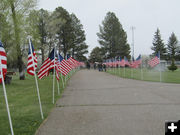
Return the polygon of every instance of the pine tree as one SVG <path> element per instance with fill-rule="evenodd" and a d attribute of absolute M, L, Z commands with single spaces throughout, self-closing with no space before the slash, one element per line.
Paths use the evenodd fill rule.
<path fill-rule="evenodd" d="M 86 38 L 85 35 L 85 31 L 83 30 L 83 26 L 80 22 L 80 20 L 74 15 L 76 14 L 71 14 L 71 18 L 72 22 L 71 23 L 73 30 L 73 34 L 71 39 L 72 41 L 71 45 L 72 49 L 71 52 L 73 57 L 80 61 L 82 61 L 86 60 L 84 54 L 88 53 L 88 49 L 87 51 L 88 46 L 85 42 Z"/>
<path fill-rule="evenodd" d="M 90 54 L 89 60 L 94 63 L 95 62 L 102 62 L 103 57 L 101 48 L 100 47 L 97 47 L 93 48 L 93 49 Z"/>
<path fill-rule="evenodd" d="M 151 48 L 154 52 L 153 51 L 153 55 L 156 55 L 160 50 L 160 55 L 161 59 L 166 59 L 166 51 L 165 44 L 164 44 L 162 39 L 161 38 L 160 30 L 157 28 L 157 32 L 156 30 L 153 41 L 153 46 Z"/>
<path fill-rule="evenodd" d="M 177 69 L 177 67 L 174 62 L 175 61 L 175 57 L 178 53 L 178 49 L 177 51 L 178 47 L 177 45 L 178 41 L 177 38 L 173 32 L 169 38 L 167 46 L 168 54 L 169 59 L 170 57 L 171 62 L 171 66 L 167 67 L 170 68 L 168 69 L 173 71 Z"/>
<path fill-rule="evenodd" d="M 174 59 L 175 59 L 175 57 L 178 53 L 178 44 L 177 46 L 178 41 L 176 36 L 173 32 L 169 38 L 167 46 L 168 54 L 168 55 L 171 60 Z"/>
<path fill-rule="evenodd" d="M 113 12 L 108 12 L 106 15 L 106 16 L 102 23 L 102 26 L 99 27 L 100 30 L 98 34 L 97 32 L 97 35 L 99 38 L 98 42 L 105 51 L 105 54 L 104 54 L 107 58 L 111 58 L 116 56 L 120 56 L 122 57 L 126 56 L 126 57 L 130 58 L 130 47 L 128 43 L 127 42 L 127 37 L 126 33 L 123 29 L 122 25 L 120 24 L 119 20 Z"/>
<path fill-rule="evenodd" d="M 68 11 L 62 7 L 57 7 L 53 13 L 51 17 L 55 28 L 54 28 L 57 41 L 58 41 L 58 46 L 57 46 L 59 50 L 60 53 L 63 49 L 64 58 L 70 49 L 71 49 L 72 45 L 73 29 L 71 23 L 72 21 L 70 15 Z"/>
<path fill-rule="evenodd" d="M 38 26 L 40 38 L 40 48 L 42 56 L 42 63 L 44 62 L 45 56 L 46 51 L 45 51 L 46 49 L 45 48 L 47 44 L 47 32 L 48 22 L 49 14 L 47 10 L 41 9 L 38 11 L 39 20 L 38 21 Z"/>

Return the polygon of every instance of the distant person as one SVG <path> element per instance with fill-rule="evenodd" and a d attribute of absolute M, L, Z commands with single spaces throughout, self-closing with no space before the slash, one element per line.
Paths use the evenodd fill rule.
<path fill-rule="evenodd" d="M 99 63 L 98 66 L 99 71 L 103 71 L 103 67 L 102 63 Z"/>
<path fill-rule="evenodd" d="M 96 63 L 94 63 L 94 68 L 96 71 Z"/>
<path fill-rule="evenodd" d="M 91 63 L 87 62 L 87 69 L 90 69 L 90 64 Z"/>
<path fill-rule="evenodd" d="M 103 68 L 106 73 L 106 64 L 103 64 Z"/>

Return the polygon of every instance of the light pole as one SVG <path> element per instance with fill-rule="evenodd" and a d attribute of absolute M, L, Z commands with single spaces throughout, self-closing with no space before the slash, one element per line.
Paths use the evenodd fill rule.
<path fill-rule="evenodd" d="M 134 58 L 134 33 L 135 27 L 133 26 L 131 27 L 132 33 L 132 58 Z"/>
<path fill-rule="evenodd" d="M 134 33 L 135 27 L 133 26 L 131 27 L 132 33 L 132 61 L 134 61 Z M 131 68 L 131 78 L 133 78 L 133 68 Z"/>

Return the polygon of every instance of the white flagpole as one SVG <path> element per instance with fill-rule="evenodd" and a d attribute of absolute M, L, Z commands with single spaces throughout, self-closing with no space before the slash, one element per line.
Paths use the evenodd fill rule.
<path fill-rule="evenodd" d="M 54 105 L 54 92 L 55 90 L 54 91 L 55 87 L 55 69 L 56 71 L 55 66 L 55 53 L 56 49 L 55 48 L 55 44 L 54 47 L 54 64 L 53 77 L 53 97 L 52 102 Z"/>
<path fill-rule="evenodd" d="M 131 77 L 133 80 L 134 76 L 134 71 L 132 66 L 131 68 Z M 132 57 L 132 59 L 133 64 L 134 62 Z"/>
<path fill-rule="evenodd" d="M 12 123 L 10 112 L 8 102 L 6 90 L 5 86 L 3 73 L 2 69 L 2 65 L 1 60 L 0 58 L 0 65 L 1 75 L 3 88 L 4 94 L 6 105 L 6 107 L 8 115 L 9 122 L 11 131 L 11 134 L 14 135 L 14 133 Z"/>
<path fill-rule="evenodd" d="M 115 59 L 113 57 L 113 75 L 115 72 Z"/>
<path fill-rule="evenodd" d="M 124 57 L 124 79 L 125 77 L 125 55 Z"/>
<path fill-rule="evenodd" d="M 63 77 L 61 72 L 61 77 L 63 89 L 64 89 L 64 82 Z"/>
<path fill-rule="evenodd" d="M 143 63 L 141 59 L 141 80 L 145 79 L 143 77 L 143 69 L 142 65 Z"/>
<path fill-rule="evenodd" d="M 161 61 L 160 54 L 160 50 L 158 53 L 159 57 L 160 67 L 160 82 L 162 82 L 162 78 L 161 69 Z"/>
<path fill-rule="evenodd" d="M 120 75 L 120 58 L 119 60 L 118 66 L 119 70 L 119 77 Z"/>
<path fill-rule="evenodd" d="M 57 83 L 58 91 L 58 95 L 60 95 L 59 86 L 59 80 L 57 78 Z M 59 74 L 59 72 L 57 72 L 56 73 L 56 77 L 57 75 L 57 73 Z M 58 59 L 59 61 L 59 57 L 58 55 Z M 58 70 L 58 69 L 57 68 L 57 70 Z M 59 76 L 59 75 L 58 75 L 58 76 Z"/>
<path fill-rule="evenodd" d="M 44 119 L 42 108 L 40 96 L 38 83 L 37 79 L 35 66 L 34 61 L 34 57 L 32 52 L 32 48 L 30 38 L 29 39 L 29 43 L 31 54 L 31 58 L 32 56 L 34 70 L 34 75 L 36 84 L 38 99 L 40 107 L 41 118 Z"/>

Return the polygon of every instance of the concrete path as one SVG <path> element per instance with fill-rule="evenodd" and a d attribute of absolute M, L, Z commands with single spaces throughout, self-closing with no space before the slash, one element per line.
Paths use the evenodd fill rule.
<path fill-rule="evenodd" d="M 147 82 L 120 78 L 106 73 L 90 70 L 81 70 L 74 75 L 70 81 L 68 86 L 65 91 L 62 98 L 58 101 L 56 107 L 49 116 L 47 120 L 40 128 L 37 132 L 37 135 L 164 135 L 165 125 L 166 120 L 180 120 L 180 85 L 176 84 L 155 83 L 151 82 Z"/>

